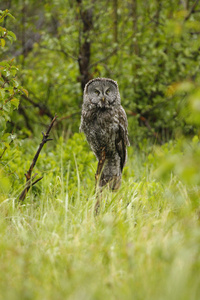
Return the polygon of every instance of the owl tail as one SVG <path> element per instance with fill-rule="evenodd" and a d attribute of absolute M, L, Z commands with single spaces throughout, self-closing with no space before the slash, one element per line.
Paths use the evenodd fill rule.
<path fill-rule="evenodd" d="M 116 190 L 120 187 L 121 183 L 121 171 L 119 157 L 117 160 L 113 159 L 109 160 L 106 160 L 104 155 L 104 160 L 101 160 L 102 158 L 99 161 L 96 176 L 95 174 L 96 183 L 97 201 L 95 205 L 95 214 L 97 215 L 99 212 L 101 202 L 102 192 L 104 186 L 108 186 L 111 190 L 115 191 Z"/>
<path fill-rule="evenodd" d="M 116 154 L 115 156 L 111 158 L 106 160 L 102 170 L 99 182 L 99 186 L 102 187 L 108 184 L 109 188 L 112 190 L 116 190 L 120 187 L 121 183 L 121 169 L 119 156 Z"/>
<path fill-rule="evenodd" d="M 115 190 L 116 190 L 120 187 L 121 183 L 121 175 L 119 176 L 115 176 L 117 175 L 110 177 L 110 176 L 108 177 L 103 174 L 105 173 L 102 173 L 99 183 L 99 186 L 102 187 L 106 185 L 108 185 L 110 189 L 114 191 Z"/>

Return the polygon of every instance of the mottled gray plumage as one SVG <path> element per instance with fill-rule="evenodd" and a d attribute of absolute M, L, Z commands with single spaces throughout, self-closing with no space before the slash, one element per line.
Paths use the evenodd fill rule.
<path fill-rule="evenodd" d="M 120 186 L 122 170 L 125 165 L 127 157 L 127 151 L 125 147 L 129 145 L 127 125 L 128 126 L 126 114 L 122 106 L 117 82 L 111 79 L 103 78 L 97 78 L 89 81 L 86 85 L 84 91 L 81 120 L 80 131 L 83 131 L 91 148 L 99 161 L 100 159 L 103 148 L 105 151 L 105 162 L 99 182 L 99 186 L 101 187 L 108 183 L 112 189 L 116 189 Z"/>

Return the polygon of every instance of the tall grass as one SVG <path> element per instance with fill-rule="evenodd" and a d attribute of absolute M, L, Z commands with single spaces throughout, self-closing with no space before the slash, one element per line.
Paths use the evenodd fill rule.
<path fill-rule="evenodd" d="M 142 167 L 141 157 L 135 154 L 130 157 L 126 169 L 122 186 L 117 193 L 104 192 L 101 210 L 98 216 L 94 216 L 94 206 L 96 201 L 92 184 L 88 186 L 79 177 L 78 165 L 76 162 L 77 182 L 73 192 L 69 191 L 68 179 L 62 175 L 63 166 L 61 161 L 61 173 L 56 176 L 52 182 L 46 176 L 41 183 L 41 191 L 37 197 L 32 190 L 27 198 L 24 205 L 19 206 L 15 197 L 6 198 L 0 205 L 0 299 L 20 300 L 25 299 L 72 299 L 76 300 L 103 299 L 171 299 L 200 299 L 200 229 L 197 209 L 192 206 L 189 194 L 182 184 L 174 177 L 167 185 L 156 179 L 148 172 L 148 166 Z"/>

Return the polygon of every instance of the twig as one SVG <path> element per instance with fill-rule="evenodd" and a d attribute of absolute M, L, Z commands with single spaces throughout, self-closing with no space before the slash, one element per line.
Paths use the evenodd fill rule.
<path fill-rule="evenodd" d="M 10 102 L 17 93 L 15 92 L 7 99 L 6 99 L 3 105 L 7 104 L 6 103 Z M 1 108 L 0 106 L 0 110 L 3 110 L 3 106 Z"/>
<path fill-rule="evenodd" d="M 44 105 L 36 102 L 31 99 L 24 94 L 21 96 L 35 107 L 38 107 L 42 113 L 46 115 L 51 118 L 53 118 L 53 116 L 51 112 L 49 111 L 48 107 L 47 107 Z"/>
<path fill-rule="evenodd" d="M 159 142 L 162 146 L 163 142 L 160 138 L 158 133 L 154 132 L 153 128 L 151 126 L 148 121 L 144 116 L 140 115 L 139 114 L 139 119 L 143 122 L 148 129 Z M 134 112 L 130 111 L 127 111 L 127 114 L 133 116 L 137 116 L 138 114 Z"/>
<path fill-rule="evenodd" d="M 24 189 L 21 194 L 19 199 L 23 201 L 25 198 L 27 193 L 31 186 L 35 185 L 35 184 L 43 178 L 43 176 L 39 178 L 33 182 L 32 179 L 36 177 L 38 174 L 36 173 L 31 179 L 27 181 Z"/>
<path fill-rule="evenodd" d="M 199 0 L 196 0 L 193 4 L 189 12 L 185 18 L 184 21 L 187 21 L 190 17 L 193 12 L 194 14 L 195 9 L 198 4 Z"/>
<path fill-rule="evenodd" d="M 0 160 L 1 160 L 4 154 L 8 147 L 6 146 L 5 146 L 1 155 L 0 156 Z M 13 139 L 12 139 L 9 144 L 10 146 L 13 141 Z"/>
<path fill-rule="evenodd" d="M 55 116 L 52 121 L 48 128 L 46 133 L 44 134 L 42 131 L 43 137 L 42 142 L 41 142 L 37 151 L 35 155 L 28 171 L 25 175 L 26 179 L 26 184 L 24 189 L 21 194 L 19 198 L 20 201 L 24 201 L 25 198 L 31 186 L 32 186 L 42 179 L 43 177 L 38 178 L 38 179 L 33 182 L 32 180 L 38 175 L 36 173 L 31 179 L 32 172 L 34 167 L 36 163 L 40 153 L 45 143 L 51 140 L 53 140 L 48 138 L 50 132 L 57 117 L 58 116 Z"/>
<path fill-rule="evenodd" d="M 59 49 L 51 49 L 47 47 L 43 46 L 40 46 L 41 48 L 46 50 L 55 52 L 59 52 L 63 53 L 66 58 L 70 58 L 69 57 L 76 61 L 79 59 L 74 56 L 66 52 L 63 48 Z"/>
<path fill-rule="evenodd" d="M 69 119 L 78 114 L 80 114 L 80 111 L 79 111 L 72 113 L 68 115 L 58 118 L 60 119 L 56 122 L 59 123 L 64 120 L 67 119 Z"/>

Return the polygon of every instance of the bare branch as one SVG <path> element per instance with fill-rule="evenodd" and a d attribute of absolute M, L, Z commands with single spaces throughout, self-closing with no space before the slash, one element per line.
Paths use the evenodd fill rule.
<path fill-rule="evenodd" d="M 56 122 L 58 123 L 64 120 L 69 119 L 78 114 L 80 114 L 80 111 L 76 112 L 75 112 L 65 116 L 58 118 L 60 119 Z"/>
<path fill-rule="evenodd" d="M 45 46 L 40 46 L 41 48 L 46 50 L 54 52 L 58 52 L 63 53 L 66 58 L 71 58 L 76 61 L 78 60 L 78 58 L 70 54 L 63 49 L 63 47 L 60 48 L 62 49 L 51 49 Z"/>
<path fill-rule="evenodd" d="M 48 117 L 52 119 L 53 118 L 53 114 L 49 111 L 48 107 L 43 104 L 38 103 L 34 101 L 28 97 L 24 94 L 21 96 L 27 101 L 33 105 L 34 107 L 38 107 L 43 113 L 44 114 L 48 116 Z"/>
<path fill-rule="evenodd" d="M 52 121 L 48 128 L 46 133 L 43 133 L 42 131 L 43 137 L 42 142 L 41 142 L 37 151 L 35 155 L 28 171 L 25 175 L 27 181 L 24 189 L 21 194 L 19 198 L 20 201 L 24 201 L 25 198 L 31 186 L 32 186 L 42 179 L 43 177 L 38 178 L 37 180 L 33 182 L 33 180 L 37 175 L 36 173 L 32 178 L 32 172 L 34 167 L 36 163 L 40 153 L 45 143 L 51 140 L 53 140 L 48 138 L 50 132 L 57 117 L 58 116 L 55 116 Z"/>

